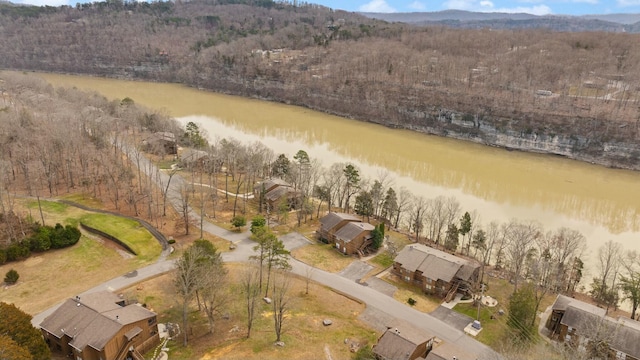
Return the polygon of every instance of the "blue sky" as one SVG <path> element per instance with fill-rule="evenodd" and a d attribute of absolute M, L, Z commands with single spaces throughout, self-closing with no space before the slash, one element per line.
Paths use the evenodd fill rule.
<path fill-rule="evenodd" d="M 451 9 L 485 12 L 505 12 L 509 13 L 522 12 L 538 15 L 552 14 L 563 15 L 603 14 L 616 13 L 640 13 L 640 0 L 297 0 L 323 5 L 335 9 L 340 9 L 350 11 L 381 12 L 414 12 L 419 11 L 430 12 Z M 16 3 L 57 6 L 62 5 L 74 5 L 78 2 L 90 2 L 95 0 L 9 0 Z"/>
<path fill-rule="evenodd" d="M 336 9 L 341 9 L 351 11 L 382 12 L 411 12 L 422 11 L 429 12 L 454 9 L 483 12 L 505 12 L 510 13 L 521 12 L 539 15 L 551 14 L 562 15 L 575 15 L 621 13 L 640 13 L 640 0 L 306 0 L 311 3 L 316 3 Z"/>

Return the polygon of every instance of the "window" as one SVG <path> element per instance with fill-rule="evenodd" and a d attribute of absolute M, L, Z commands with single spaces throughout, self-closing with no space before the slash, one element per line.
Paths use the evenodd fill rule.
<path fill-rule="evenodd" d="M 425 285 L 425 289 L 430 290 L 432 290 L 433 287 L 430 285 Z"/>
<path fill-rule="evenodd" d="M 409 282 L 411 280 L 409 276 L 405 276 L 404 279 L 405 281 Z"/>
<path fill-rule="evenodd" d="M 151 317 L 153 318 L 148 319 L 148 325 L 151 326 L 155 324 L 156 322 L 156 317 Z"/>

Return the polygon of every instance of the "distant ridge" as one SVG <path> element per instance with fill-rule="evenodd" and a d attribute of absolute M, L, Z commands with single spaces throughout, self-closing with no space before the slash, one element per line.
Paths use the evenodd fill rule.
<path fill-rule="evenodd" d="M 390 22 L 400 22 L 422 26 L 437 25 L 459 28 L 521 29 L 544 28 L 556 31 L 578 32 L 585 31 L 626 32 L 636 33 L 640 32 L 640 14 L 615 14 L 575 16 L 563 15 L 547 15 L 541 16 L 525 13 L 496 13 L 474 12 L 459 10 L 446 10 L 437 12 L 386 13 L 360 13 L 361 15 Z"/>

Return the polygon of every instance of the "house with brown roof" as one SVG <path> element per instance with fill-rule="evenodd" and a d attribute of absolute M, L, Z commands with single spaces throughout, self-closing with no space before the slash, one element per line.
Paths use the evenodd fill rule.
<path fill-rule="evenodd" d="M 145 150 L 152 153 L 159 154 L 173 155 L 177 154 L 177 144 L 176 139 L 174 134 L 170 132 L 157 132 L 152 134 L 148 138 L 144 139 L 142 143 Z"/>
<path fill-rule="evenodd" d="M 378 360 L 408 360 L 423 359 L 431 349 L 435 340 L 435 336 L 415 327 L 406 321 L 395 320 L 380 337 L 377 342 L 372 348 L 373 352 Z"/>
<path fill-rule="evenodd" d="M 205 151 L 190 148 L 186 148 L 180 152 L 179 160 L 180 166 L 185 168 L 192 169 L 197 169 L 202 170 L 207 165 L 211 158 L 210 154 Z"/>
<path fill-rule="evenodd" d="M 320 219 L 320 228 L 316 232 L 320 240 L 326 243 L 332 243 L 332 244 L 336 242 L 335 234 L 343 227 L 347 224 L 351 222 L 361 222 L 361 219 L 357 216 L 345 213 L 329 212 L 327 215 Z"/>
<path fill-rule="evenodd" d="M 66 300 L 61 306 L 41 322 L 40 327 L 44 337 L 52 351 L 68 355 L 77 360 L 122 360 L 126 358 L 143 359 L 140 354 L 147 351 L 159 343 L 159 338 L 156 313 L 136 304 L 125 305 L 125 301 L 113 293 L 106 291 L 101 291 Z"/>
<path fill-rule="evenodd" d="M 366 247 L 372 244 L 372 232 L 375 227 L 369 223 L 357 222 L 348 222 L 338 230 L 334 234 L 336 249 L 344 254 L 349 255 L 358 254 L 362 255 Z"/>
<path fill-rule="evenodd" d="M 480 264 L 421 244 L 409 244 L 395 257 L 392 272 L 406 282 L 418 286 L 426 293 L 443 297 L 449 302 L 457 292 L 467 292 L 478 281 Z"/>
<path fill-rule="evenodd" d="M 296 191 L 288 182 L 278 178 L 268 179 L 257 184 L 254 188 L 254 194 L 255 198 L 262 199 L 263 203 L 270 209 L 276 209 L 281 202 L 286 200 L 289 208 L 291 209 L 295 208 L 296 202 L 300 196 L 300 192 Z"/>
<path fill-rule="evenodd" d="M 448 342 L 442 342 L 434 347 L 427 355 L 425 360 L 476 360 L 479 358 L 477 356 L 468 352 L 456 345 Z"/>
<path fill-rule="evenodd" d="M 617 320 L 606 315 L 606 310 L 597 306 L 580 301 L 563 295 L 558 295 L 552 307 L 552 311 L 545 324 L 550 338 L 574 347 L 579 351 L 587 351 L 590 342 L 595 341 L 608 346 L 609 358 L 631 360 L 640 360 L 640 322 L 631 319 L 619 317 Z"/>

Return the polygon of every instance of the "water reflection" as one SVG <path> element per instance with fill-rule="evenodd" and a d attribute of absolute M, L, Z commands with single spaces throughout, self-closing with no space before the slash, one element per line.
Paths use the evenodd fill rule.
<path fill-rule="evenodd" d="M 441 195 L 457 197 L 464 210 L 479 210 L 483 224 L 493 220 L 507 221 L 512 217 L 537 220 L 549 230 L 564 226 L 579 230 L 585 235 L 592 252 L 608 239 L 619 242 L 627 249 L 640 250 L 640 173 L 609 169 L 551 156 L 522 153 L 383 127 L 333 116 L 298 107 L 206 92 L 174 84 L 137 82 L 82 76 L 38 74 L 56 86 L 70 86 L 97 91 L 110 98 L 130 97 L 137 103 L 156 109 L 164 109 L 171 115 L 201 123 L 211 136 L 232 137 L 245 141 L 261 141 L 276 151 L 291 156 L 301 148 L 327 164 L 350 161 L 357 164 L 365 176 L 375 177 L 382 171 L 389 171 L 395 180 L 395 187 L 405 186 L 417 194 L 429 198 Z"/>
<path fill-rule="evenodd" d="M 608 169 L 550 156 L 513 152 L 445 139 L 343 120 L 346 126 L 336 126 L 332 121 L 321 127 L 310 118 L 301 117 L 296 120 L 271 120 L 262 122 L 255 119 L 244 121 L 207 117 L 188 117 L 182 120 L 200 122 L 211 134 L 241 138 L 251 135 L 278 151 L 292 155 L 301 147 L 328 164 L 339 161 L 351 161 L 367 167 L 389 169 L 397 179 L 410 178 L 422 184 L 423 195 L 430 197 L 447 194 L 454 188 L 464 193 L 495 204 L 505 204 L 561 214 L 571 218 L 606 227 L 610 232 L 617 234 L 628 231 L 640 232 L 638 201 L 640 194 L 637 184 L 640 176 L 632 172 Z M 377 170 L 366 175 L 372 177 L 377 176 Z M 397 184 L 415 188 L 415 184 Z M 533 210 L 530 217 L 539 218 Z M 463 208 L 468 209 L 467 204 L 463 203 Z"/>

